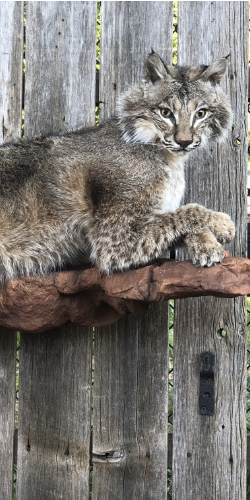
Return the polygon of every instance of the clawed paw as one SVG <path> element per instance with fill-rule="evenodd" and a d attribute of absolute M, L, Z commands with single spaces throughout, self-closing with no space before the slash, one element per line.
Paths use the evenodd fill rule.
<path fill-rule="evenodd" d="M 222 246 L 220 245 L 221 248 L 216 249 L 218 250 L 208 248 L 206 251 L 192 255 L 192 261 L 195 266 L 202 267 L 210 267 L 215 265 L 218 263 L 222 262 L 225 256 L 225 252 Z"/>
<path fill-rule="evenodd" d="M 185 242 L 187 246 L 192 259 L 193 264 L 200 267 L 210 267 L 222 262 L 225 256 L 225 252 L 222 246 L 216 239 L 212 233 L 208 230 L 205 230 L 199 233 L 194 233 L 190 234 L 186 237 Z"/>

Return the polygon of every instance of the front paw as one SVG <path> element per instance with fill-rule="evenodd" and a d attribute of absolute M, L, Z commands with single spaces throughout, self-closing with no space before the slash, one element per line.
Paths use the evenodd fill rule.
<path fill-rule="evenodd" d="M 225 252 L 222 246 L 216 239 L 212 233 L 208 229 L 203 231 L 189 234 L 185 239 L 185 243 L 187 246 L 194 265 L 201 267 L 210 267 L 217 264 L 217 263 L 222 262 L 225 256 Z"/>
<path fill-rule="evenodd" d="M 224 213 L 218 212 L 211 212 L 211 217 L 209 225 L 209 228 L 212 232 L 216 238 L 219 243 L 223 244 L 228 243 L 232 241 L 235 235 L 235 226 L 229 215 Z"/>

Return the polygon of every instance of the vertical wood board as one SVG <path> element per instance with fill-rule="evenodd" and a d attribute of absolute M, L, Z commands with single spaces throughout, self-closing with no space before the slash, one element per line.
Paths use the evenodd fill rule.
<path fill-rule="evenodd" d="M 93 434 L 93 500 L 143 500 L 156 499 L 165 500 L 167 493 L 167 419 L 168 386 L 168 304 L 152 304 L 146 316 L 136 317 L 132 315 L 122 318 L 113 326 L 95 329 L 95 360 Z M 127 85 L 138 83 L 142 77 L 145 58 L 152 49 L 160 54 L 170 64 L 172 60 L 172 2 L 107 2 L 102 2 L 101 23 L 100 106 L 100 122 L 104 121 L 114 114 L 117 96 Z"/>
<path fill-rule="evenodd" d="M 173 500 L 198 500 L 205 498 L 220 500 L 243 500 L 246 496 L 246 316 L 245 298 L 219 299 L 210 297 L 176 301 L 174 356 L 174 417 L 173 440 Z M 246 253 L 246 181 L 247 159 L 247 105 L 248 33 L 248 2 L 180 2 L 178 28 L 178 64 L 183 65 L 209 64 L 218 58 L 230 55 L 228 73 L 221 84 L 230 97 L 234 113 L 234 125 L 225 145 L 212 145 L 205 151 L 196 152 L 187 164 L 187 189 L 186 202 L 196 202 L 213 209 L 228 212 L 236 223 L 236 237 L 229 250 L 239 256 Z M 199 387 L 200 353 L 210 351 L 215 354 L 215 416 L 199 415 Z M 222 330 L 226 330 L 226 337 L 222 336 Z M 179 253 L 179 258 L 183 258 L 184 254 Z"/>
<path fill-rule="evenodd" d="M 172 64 L 172 51 L 173 11 L 172 2 L 160 2 L 134 1 L 130 2 L 122 1 L 106 1 L 102 4 L 101 17 L 101 34 L 99 99 L 100 103 L 100 122 L 106 120 L 115 114 L 118 94 L 125 90 L 127 86 L 139 83 L 144 76 L 144 63 L 148 54 L 153 50 L 159 54 L 167 63 Z"/>
<path fill-rule="evenodd" d="M 45 500 L 56 499 L 76 499 L 81 500 L 89 498 L 89 462 L 90 428 L 91 380 L 91 364 L 92 336 L 87 330 L 77 326 L 71 325 L 60 329 L 38 334 L 21 335 L 20 369 L 20 392 L 18 448 L 18 457 L 17 500 L 32 500 L 37 497 Z"/>
<path fill-rule="evenodd" d="M 65 328 L 33 335 L 22 333 L 20 353 L 20 394 L 17 500 L 33 500 L 38 497 L 45 500 L 59 499 L 70 500 L 89 500 L 89 459 L 91 420 L 91 387 L 92 329 L 68 324 Z M 28 2 L 27 6 L 25 106 L 25 137 L 40 133 L 60 132 L 82 125 L 90 125 L 94 124 L 95 99 L 96 2 Z"/>
<path fill-rule="evenodd" d="M 15 411 L 16 395 L 15 386 L 16 350 L 17 345 L 16 338 L 16 332 L 1 328 L 0 331 L 0 473 L 1 495 L 1 500 L 12 500 L 13 494 L 13 465 L 14 443 L 15 419 Z"/>
<path fill-rule="evenodd" d="M 0 143 L 20 137 L 21 129 L 21 107 L 22 85 L 22 62 L 23 40 L 23 2 L 0 2 L 0 121 L 1 125 L 0 130 Z M 16 333 L 1 327 L 0 332 L 0 484 L 1 500 L 12 500 L 13 496 L 13 453 L 15 420 L 15 413 L 16 393 L 15 389 L 16 367 Z"/>
<path fill-rule="evenodd" d="M 23 54 L 23 2 L 8 2 L 4 1 L 0 3 L 0 71 L 0 102 L 1 116 L 0 139 L 0 143 L 16 138 L 20 137 L 21 131 L 21 122 L 22 118 L 21 114 L 22 96 L 22 76 Z"/>
<path fill-rule="evenodd" d="M 27 33 L 26 56 L 25 105 L 25 136 L 30 138 L 37 134 L 59 133 L 84 126 L 95 125 L 95 80 L 96 48 L 96 2 L 47 1 L 27 2 Z"/>
<path fill-rule="evenodd" d="M 93 500 L 115 500 L 119 499 L 143 500 L 156 498 L 162 500 L 166 500 L 167 484 L 167 446 L 168 408 L 168 329 L 166 304 L 152 304 L 147 315 L 137 317 L 130 315 L 114 325 L 97 329 L 95 333 L 95 365 L 93 431 Z"/>

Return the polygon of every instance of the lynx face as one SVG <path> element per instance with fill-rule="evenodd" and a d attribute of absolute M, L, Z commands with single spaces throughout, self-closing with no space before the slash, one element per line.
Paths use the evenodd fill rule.
<path fill-rule="evenodd" d="M 118 107 L 119 111 L 120 125 L 124 140 L 128 143 L 158 144 L 177 155 L 182 155 L 192 151 L 201 145 L 205 145 L 208 139 L 219 140 L 224 138 L 232 125 L 232 112 L 226 96 L 218 85 L 227 68 L 227 59 L 220 59 L 209 67 L 185 68 L 166 67 L 157 54 L 153 53 L 148 56 L 145 65 L 145 74 L 146 78 L 140 86 L 130 89 L 121 96 Z"/>

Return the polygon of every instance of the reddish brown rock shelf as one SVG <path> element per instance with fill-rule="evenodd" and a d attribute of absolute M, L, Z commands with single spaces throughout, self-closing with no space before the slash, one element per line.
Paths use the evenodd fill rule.
<path fill-rule="evenodd" d="M 189 261 L 180 262 L 174 261 L 164 261 L 139 269 L 115 274 L 109 277 L 102 277 L 97 269 L 92 268 L 81 270 L 60 272 L 43 277 L 39 276 L 25 277 L 12 281 L 5 285 L 0 295 L 0 325 L 21 331 L 38 332 L 61 326 L 69 321 L 77 324 L 99 326 L 113 323 L 122 315 L 128 313 L 140 314 L 146 310 L 150 302 L 159 301 L 165 301 L 172 298 L 179 298 L 210 295 L 221 297 L 233 297 L 250 294 L 250 260 L 243 258 L 236 258 L 228 257 L 220 264 L 211 268 L 197 268 Z"/>

